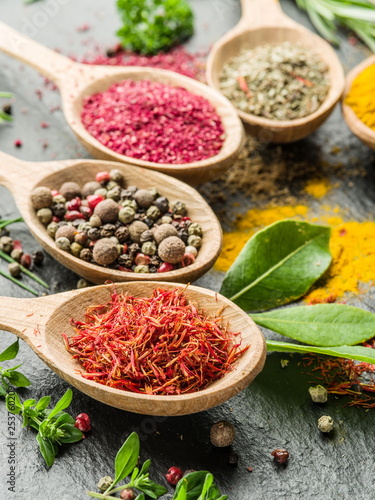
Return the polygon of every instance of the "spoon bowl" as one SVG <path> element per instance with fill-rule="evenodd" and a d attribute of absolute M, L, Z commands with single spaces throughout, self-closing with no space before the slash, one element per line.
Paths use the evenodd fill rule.
<path fill-rule="evenodd" d="M 375 63 L 375 55 L 372 55 L 351 70 L 347 75 L 342 104 L 343 116 L 350 130 L 369 147 L 375 150 L 375 131 L 362 122 L 351 107 L 345 103 L 345 98 L 348 94 L 355 78 L 367 68 Z"/>
<path fill-rule="evenodd" d="M 235 160 L 243 144 L 244 138 L 244 132 L 243 127 L 232 104 L 218 92 L 204 84 L 174 72 L 154 68 L 101 66 L 80 64 L 22 35 L 0 21 L 0 50 L 34 67 L 48 78 L 55 82 L 60 89 L 64 114 L 68 123 L 79 139 L 85 145 L 92 155 L 98 159 L 120 161 L 169 174 L 191 184 L 196 185 L 217 177 L 219 173 L 228 168 Z M 149 80 L 173 86 L 184 88 L 190 92 L 204 97 L 211 102 L 222 121 L 225 132 L 224 144 L 218 154 L 204 160 L 182 164 L 165 164 L 146 161 L 119 154 L 104 146 L 88 132 L 81 122 L 81 112 L 84 98 L 95 93 L 107 90 L 110 85 L 125 79 L 138 80 Z"/>
<path fill-rule="evenodd" d="M 69 319 L 82 320 L 87 306 L 109 302 L 112 285 L 108 285 L 67 292 L 35 299 L 18 299 L 1 297 L 0 306 L 0 329 L 12 332 L 28 343 L 40 358 L 55 372 L 70 384 L 91 397 L 108 405 L 132 412 L 148 415 L 168 416 L 189 414 L 201 411 L 220 404 L 232 397 L 245 388 L 263 368 L 266 355 L 265 341 L 260 330 L 249 316 L 231 301 L 213 291 L 198 287 L 164 283 L 139 282 L 116 284 L 116 290 L 138 297 L 149 297 L 154 289 L 160 286 L 164 289 L 184 289 L 188 299 L 198 303 L 199 310 L 204 310 L 206 316 L 212 316 L 223 308 L 221 315 L 224 323 L 228 323 L 231 330 L 241 332 L 242 347 L 250 347 L 235 363 L 232 370 L 203 390 L 188 394 L 171 396 L 145 395 L 112 388 L 83 378 L 78 371 L 83 367 L 66 351 L 62 336 L 62 331 L 69 336 L 73 332 Z"/>
<path fill-rule="evenodd" d="M 188 185 L 170 176 L 122 163 L 106 162 L 95 160 L 70 160 L 40 163 L 36 162 L 25 162 L 0 152 L 0 184 L 8 188 L 12 193 L 23 218 L 34 236 L 48 253 L 62 264 L 89 281 L 98 284 L 108 281 L 116 282 L 145 280 L 150 281 L 169 281 L 186 283 L 195 281 L 212 267 L 220 253 L 222 244 L 222 232 L 220 224 L 212 210 L 196 190 Z M 163 273 L 134 273 L 115 270 L 86 262 L 56 247 L 54 240 L 47 234 L 45 226 L 39 221 L 30 201 L 30 195 L 33 189 L 38 186 L 45 186 L 51 189 L 57 189 L 65 182 L 74 180 L 81 186 L 88 181 L 94 180 L 97 172 L 117 168 L 122 172 L 126 185 L 135 185 L 142 188 L 156 187 L 162 196 L 166 196 L 171 201 L 180 200 L 186 204 L 189 216 L 202 227 L 203 233 L 202 245 L 194 263 L 186 267 Z"/>
<path fill-rule="evenodd" d="M 288 17 L 283 13 L 277 0 L 241 0 L 242 8 L 242 18 L 234 28 L 214 44 L 209 55 L 206 73 L 208 84 L 220 92 L 219 80 L 225 63 L 244 49 L 252 49 L 259 45 L 270 44 L 278 44 L 288 41 L 294 44 L 300 44 L 311 49 L 326 63 L 330 87 L 326 98 L 317 110 L 311 114 L 294 120 L 273 120 L 254 115 L 238 110 L 238 113 L 245 125 L 246 130 L 252 135 L 263 142 L 287 143 L 304 138 L 316 130 L 331 113 L 342 94 L 344 86 L 344 75 L 342 66 L 331 46 L 321 38 L 311 32 Z"/>

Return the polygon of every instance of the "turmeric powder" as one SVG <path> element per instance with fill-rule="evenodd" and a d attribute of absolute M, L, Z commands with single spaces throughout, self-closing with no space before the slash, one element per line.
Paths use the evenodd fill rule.
<path fill-rule="evenodd" d="M 375 130 L 375 102 L 374 98 L 375 92 L 375 63 L 369 66 L 356 77 L 353 82 L 349 92 L 345 99 L 345 104 L 351 107 L 360 120 L 366 125 L 373 130 Z"/>
<path fill-rule="evenodd" d="M 310 179 L 312 180 L 308 181 L 304 188 L 304 191 L 312 196 L 316 198 L 321 198 L 325 196 L 332 188 L 333 187 L 328 180 L 329 179 Z"/>
<path fill-rule="evenodd" d="M 334 302 L 348 292 L 359 293 L 366 291 L 366 288 L 375 284 L 375 222 L 344 222 L 338 208 L 326 206 L 321 207 L 322 213 L 318 218 L 309 214 L 308 206 L 298 205 L 296 206 L 276 206 L 250 210 L 238 219 L 235 232 L 224 233 L 224 239 L 223 250 L 215 266 L 218 271 L 227 271 L 249 238 L 258 230 L 272 223 L 286 218 L 303 219 L 312 222 L 329 224 L 332 228 L 330 244 L 333 261 L 326 274 L 304 298 L 310 304 L 325 302 Z"/>

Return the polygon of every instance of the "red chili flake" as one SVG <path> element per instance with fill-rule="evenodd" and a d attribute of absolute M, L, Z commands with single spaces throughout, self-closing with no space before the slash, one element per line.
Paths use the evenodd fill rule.
<path fill-rule="evenodd" d="M 46 122 L 41 122 L 40 126 L 42 127 L 40 128 L 46 129 L 50 127 L 50 125 Z"/>
<path fill-rule="evenodd" d="M 76 28 L 76 31 L 79 32 L 85 32 L 89 31 L 91 27 L 90 26 L 90 25 L 86 23 Z"/>
<path fill-rule="evenodd" d="M 14 146 L 18 148 L 22 147 L 23 144 L 21 140 L 19 139 L 18 139 L 14 141 Z"/>
<path fill-rule="evenodd" d="M 253 472 L 253 468 L 250 466 L 245 469 L 249 472 Z"/>
<path fill-rule="evenodd" d="M 219 153 L 224 141 L 224 129 L 220 118 L 212 104 L 204 97 L 191 93 L 184 88 L 169 86 L 158 82 L 125 80 L 111 86 L 105 91 L 85 98 L 81 115 L 82 123 L 91 135 L 111 150 L 126 156 L 156 163 L 183 164 L 207 159 Z"/>
<path fill-rule="evenodd" d="M 149 395 L 170 395 L 191 393 L 205 388 L 212 382 L 232 370 L 235 362 L 249 347 L 240 349 L 241 340 L 237 338 L 240 334 L 229 331 L 226 326 L 222 326 L 221 317 L 208 318 L 198 311 L 194 304 L 189 303 L 183 291 L 177 289 L 167 290 L 157 288 L 150 298 L 139 298 L 113 291 L 110 303 L 90 306 L 86 311 L 84 321 L 71 321 L 75 334 L 69 338 L 63 333 L 66 348 L 81 364 L 85 370 L 83 377 L 111 387 Z"/>

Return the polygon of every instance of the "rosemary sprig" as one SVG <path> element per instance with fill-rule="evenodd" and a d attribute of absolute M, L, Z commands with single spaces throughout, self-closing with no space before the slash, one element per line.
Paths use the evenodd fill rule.
<path fill-rule="evenodd" d="M 44 287 L 48 289 L 49 285 L 43 280 L 23 266 L 19 264 L 17 261 L 1 250 L 0 251 L 0 257 L 10 263 L 18 263 L 21 271 L 27 275 L 35 281 Z"/>
<path fill-rule="evenodd" d="M 0 275 L 10 280 L 22 288 L 28 291 L 34 295 L 37 296 L 39 296 L 38 292 L 37 292 L 20 281 L 13 277 L 9 274 L 5 273 L 4 271 L 0 270 Z"/>
<path fill-rule="evenodd" d="M 12 117 L 11 115 L 6 113 L 2 110 L 0 108 L 0 123 L 2 123 L 5 121 L 12 121 Z M 13 94 L 9 92 L 2 92 L 4 91 L 0 92 L 0 98 L 9 98 L 13 97 Z"/>
<path fill-rule="evenodd" d="M 337 33 L 337 27 L 341 26 L 352 31 L 373 51 L 375 51 L 375 3 L 369 0 L 295 0 L 299 8 L 306 11 L 309 16 L 311 21 L 319 33 L 330 42 L 336 45 L 340 43 Z"/>

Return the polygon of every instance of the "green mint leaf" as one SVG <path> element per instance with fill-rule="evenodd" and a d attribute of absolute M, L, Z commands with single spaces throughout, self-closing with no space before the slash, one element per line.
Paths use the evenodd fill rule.
<path fill-rule="evenodd" d="M 63 425 L 59 427 L 63 432 L 65 434 L 59 439 L 60 443 L 74 443 L 79 441 L 83 439 L 83 433 L 78 429 L 71 424 L 63 424 Z"/>
<path fill-rule="evenodd" d="M 75 420 L 70 414 L 63 412 L 61 412 L 61 414 L 53 419 L 56 425 L 69 424 L 73 425 L 75 424 Z"/>
<path fill-rule="evenodd" d="M 17 371 L 11 371 L 7 377 L 8 380 L 13 386 L 18 387 L 27 387 L 31 385 L 31 383 L 28 378 L 19 372 Z"/>
<path fill-rule="evenodd" d="M 322 354 L 324 355 L 342 358 L 363 361 L 368 363 L 375 364 L 375 349 L 368 348 L 361 346 L 346 346 L 346 345 L 331 347 L 319 347 L 307 345 L 302 345 L 290 343 L 267 340 L 266 339 L 267 351 L 288 352 L 302 352 Z"/>
<path fill-rule="evenodd" d="M 134 432 L 132 432 L 122 446 L 118 452 L 115 459 L 115 478 L 113 483 L 114 485 L 125 478 L 132 472 L 136 465 L 139 457 L 140 444 L 138 435 Z"/>
<path fill-rule="evenodd" d="M 18 338 L 16 342 L 15 342 L 6 349 L 1 353 L 0 354 L 0 362 L 1 362 L 14 359 L 17 355 L 19 351 L 19 340 Z"/>
<path fill-rule="evenodd" d="M 275 223 L 256 233 L 246 244 L 226 275 L 221 288 L 220 293 L 229 298 L 246 311 L 258 311 L 265 310 L 285 304 L 295 300 L 304 295 L 312 285 L 327 269 L 331 262 L 331 255 L 329 249 L 330 228 L 291 220 L 283 220 Z"/>
<path fill-rule="evenodd" d="M 49 440 L 43 438 L 39 432 L 36 436 L 36 439 L 39 445 L 40 451 L 44 459 L 47 466 L 50 467 L 53 465 L 58 450 L 56 444 L 55 444 Z"/>
<path fill-rule="evenodd" d="M 65 410 L 71 403 L 73 395 L 72 389 L 68 389 L 58 402 L 57 402 L 55 406 L 49 414 L 47 418 L 51 419 L 56 415 L 63 410 Z"/>
<path fill-rule="evenodd" d="M 258 314 L 251 314 L 250 317 L 259 325 L 301 342 L 318 346 L 355 345 L 373 337 L 375 330 L 375 314 L 352 306 L 337 304 L 318 304 L 311 306 L 299 306 L 286 308 Z"/>
<path fill-rule="evenodd" d="M 139 475 L 143 475 L 147 474 L 151 464 L 151 460 L 147 459 L 143 464 L 141 469 L 139 473 Z"/>
<path fill-rule="evenodd" d="M 35 406 L 35 409 L 39 411 L 42 411 L 46 409 L 50 403 L 51 397 L 49 396 L 45 396 L 41 398 Z"/>

